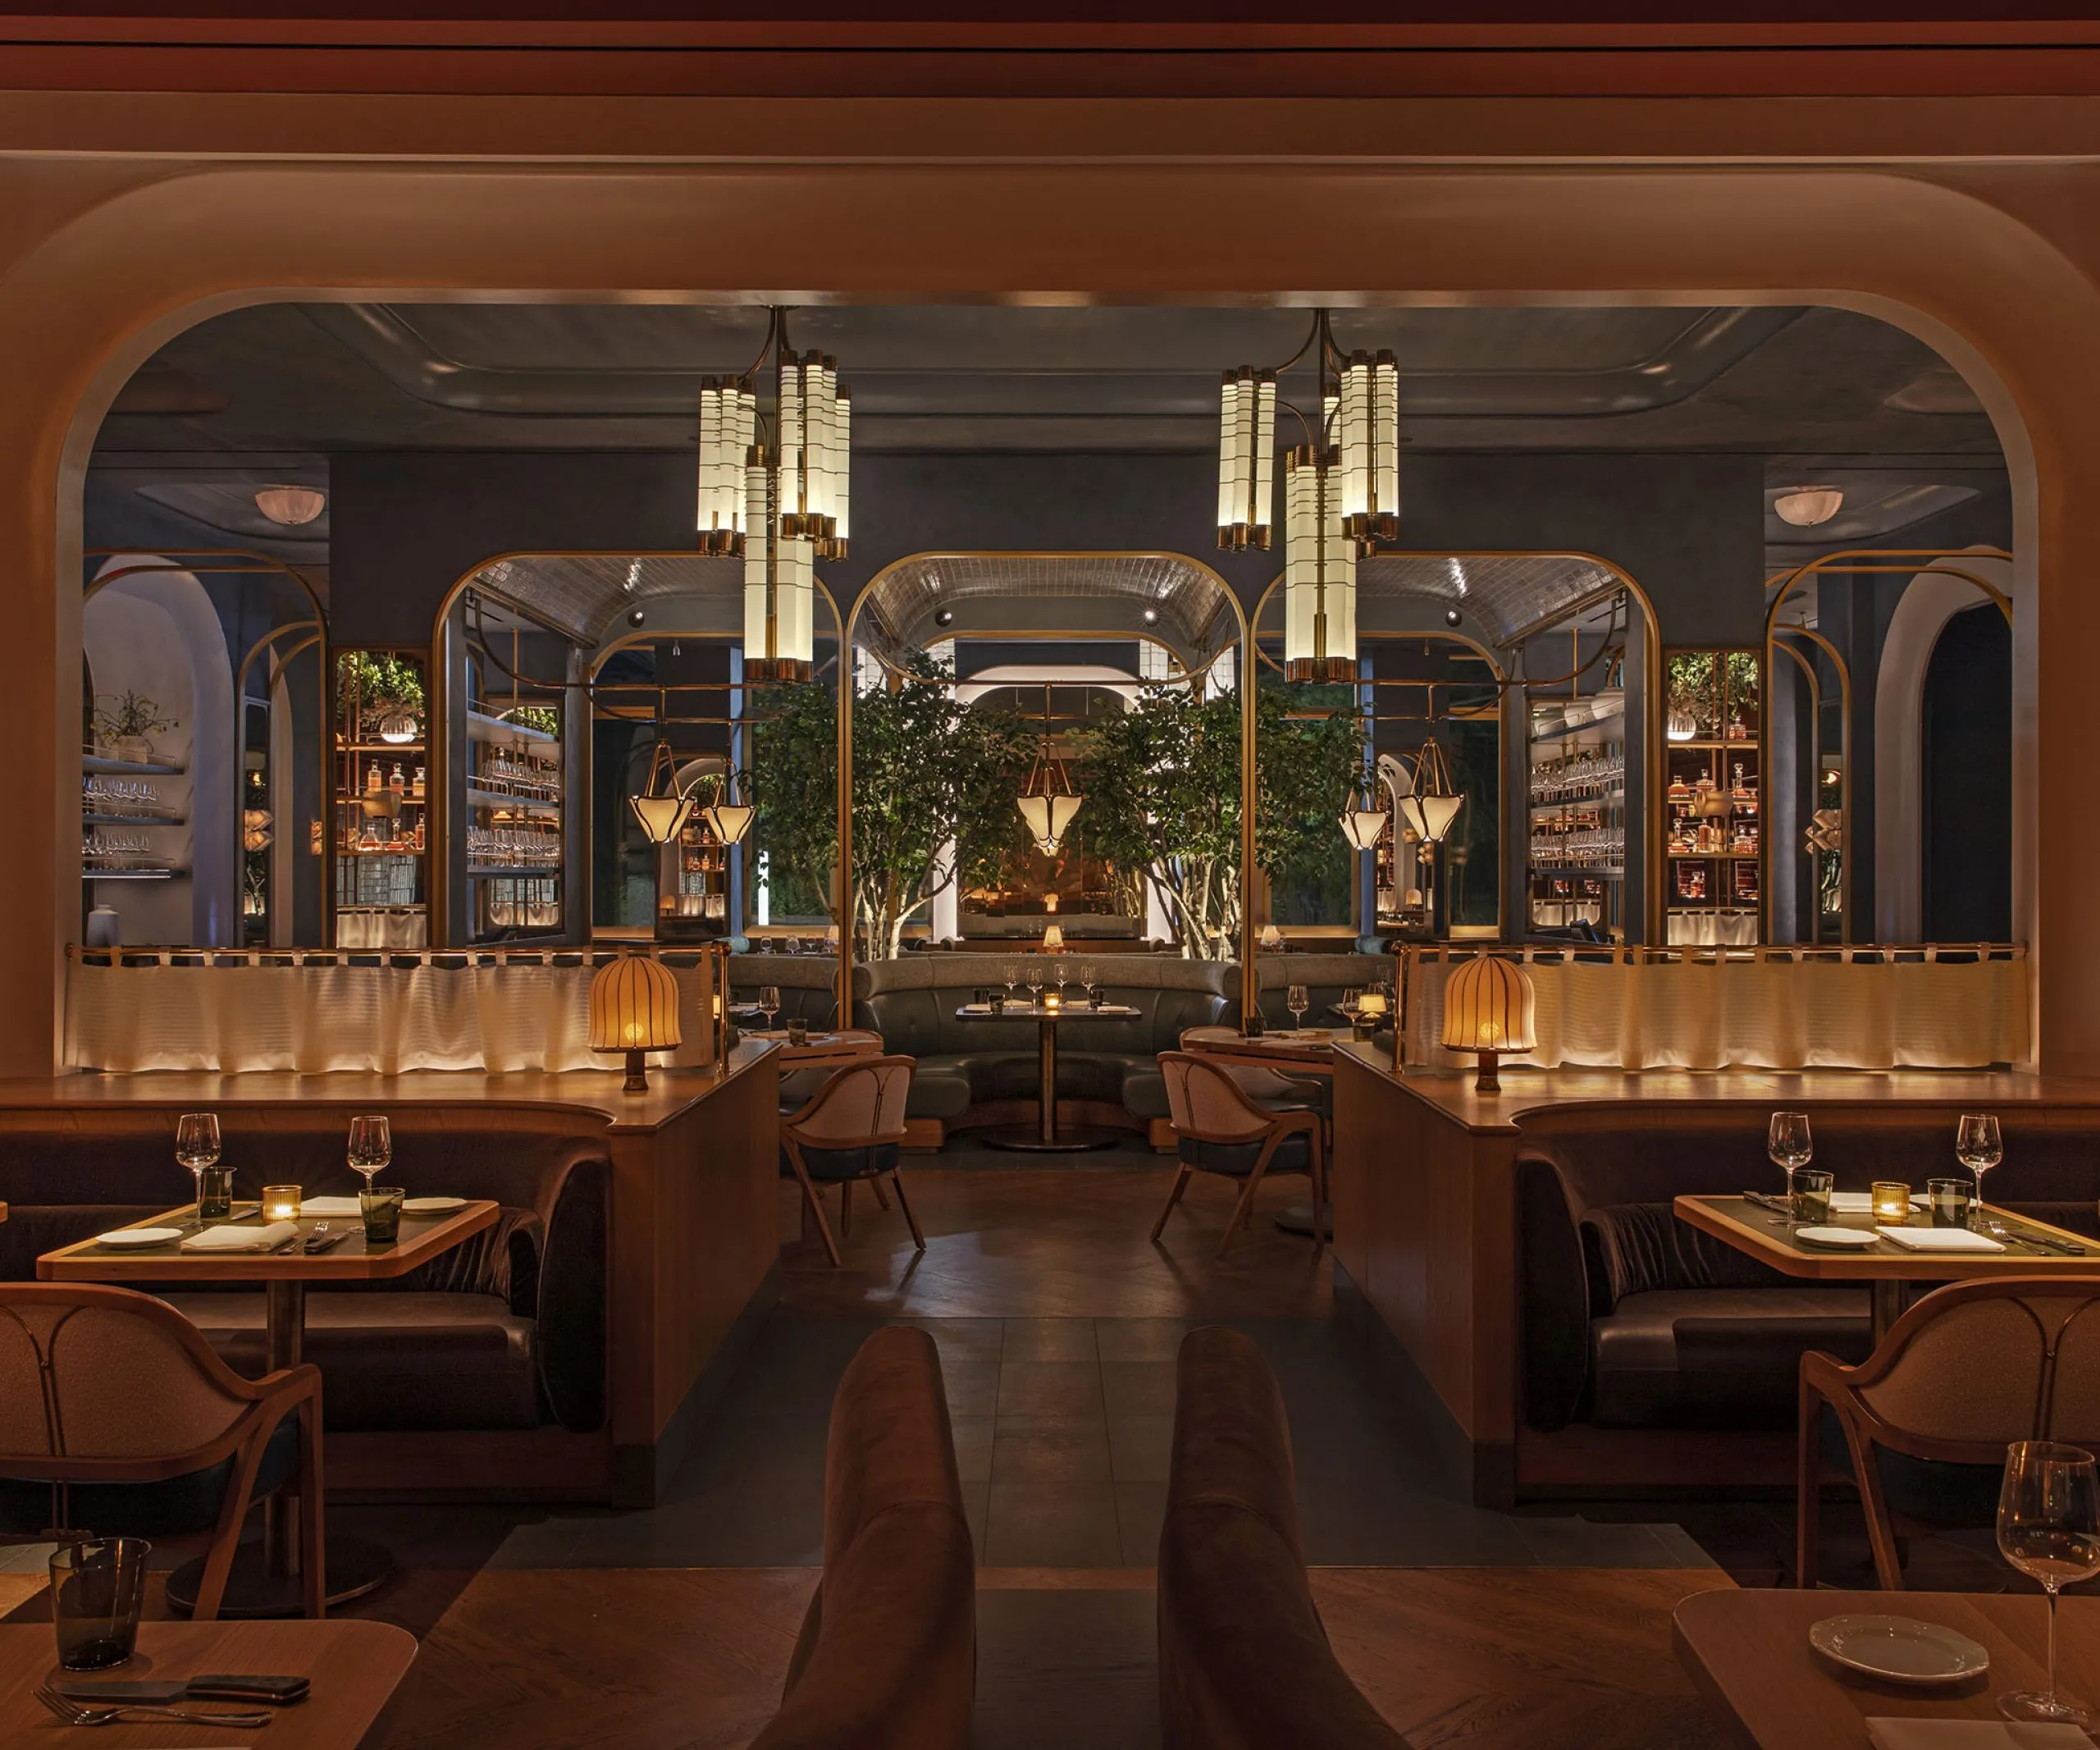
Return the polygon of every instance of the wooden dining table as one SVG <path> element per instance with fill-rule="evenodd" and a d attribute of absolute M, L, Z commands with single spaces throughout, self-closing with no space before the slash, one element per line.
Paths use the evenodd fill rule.
<path fill-rule="evenodd" d="M 0 1744 L 30 1750 L 173 1750 L 254 1743 L 271 1750 L 359 1750 L 384 1743 L 394 1703 L 417 1656 L 415 1637 L 397 1626 L 370 1621 L 221 1622 L 151 1621 L 139 1624 L 135 1658 L 125 1665 L 96 1674 L 68 1674 L 78 1680 L 162 1681 L 210 1674 L 306 1676 L 312 1684 L 307 1700 L 271 1711 L 269 1725 L 261 1729 L 125 1721 L 98 1727 L 70 1727 L 61 1723 L 35 1699 L 34 1690 L 56 1677 L 54 1633 L 50 1624 L 0 1625 Z M 187 1705 L 209 1711 L 237 1710 L 246 1703 L 203 1702 Z"/>
<path fill-rule="evenodd" d="M 1867 1720 L 1881 1717 L 1997 1720 L 1996 1697 L 2005 1692 L 2046 1688 L 2046 1601 L 2039 1593 L 1994 1595 L 1757 1588 L 1704 1592 L 1682 1600 L 1673 1614 L 1673 1641 L 1680 1662 L 1740 1742 L 1757 1750 L 1869 1750 Z M 1985 1647 L 1991 1661 L 1987 1672 L 1956 1685 L 1926 1687 L 1895 1684 L 1848 1670 L 1814 1651 L 1807 1638 L 1811 1624 L 1847 1613 L 1898 1615 L 1950 1628 Z M 2061 1602 L 2059 1626 L 2059 1684 L 2090 1705 L 2100 1700 L 2100 1599 L 2073 1597 Z"/>
<path fill-rule="evenodd" d="M 1052 1001 L 1046 993 L 1027 1003 L 1007 1002 L 995 1011 L 988 1003 L 964 1004 L 954 1011 L 957 1020 L 1034 1019 L 1039 1023 L 1039 1118 L 1036 1126 L 1015 1126 L 983 1131 L 979 1140 L 993 1148 L 1041 1153 L 1080 1152 L 1112 1146 L 1121 1139 L 1117 1131 L 1098 1126 L 1074 1126 L 1059 1128 L 1057 1113 L 1057 1028 L 1061 1021 L 1136 1019 L 1140 1012 L 1134 1007 L 1120 1003 Z"/>
<path fill-rule="evenodd" d="M 2004 1227 L 2006 1250 L 1997 1253 L 1919 1251 L 1879 1237 L 1870 1248 L 1835 1250 L 1801 1242 L 1788 1217 L 1742 1196 L 1679 1196 L 1673 1202 L 1677 1218 L 1791 1277 L 1821 1282 L 1865 1282 L 1872 1291 L 1872 1334 L 1877 1344 L 1901 1315 L 1912 1285 L 1942 1283 L 1993 1276 L 2100 1276 L 2100 1241 L 1987 1204 L 1976 1206 L 1979 1217 Z M 1834 1214 L 1829 1225 L 1871 1228 L 1870 1216 Z"/>
<path fill-rule="evenodd" d="M 1332 1079 L 1335 1048 L 1352 1039 L 1352 1029 L 1307 1028 L 1267 1030 L 1249 1038 L 1230 1026 L 1193 1027 L 1184 1030 L 1179 1042 L 1182 1049 L 1225 1062 L 1268 1069 L 1281 1075 Z M 1281 1231 L 1310 1236 L 1314 1231 L 1315 1212 L 1310 1201 L 1282 1206 L 1276 1211 L 1272 1222 Z M 1326 1224 L 1331 1231 L 1322 1237 L 1331 1238 L 1331 1210 Z"/>
<path fill-rule="evenodd" d="M 491 1200 L 468 1199 L 450 1212 L 423 1215 L 404 1212 L 397 1238 L 392 1244 L 367 1242 L 359 1217 L 304 1216 L 297 1223 L 302 1242 L 322 1224 L 345 1236 L 326 1252 L 308 1254 L 299 1244 L 284 1252 L 184 1251 L 180 1239 L 144 1249 L 113 1249 L 91 1238 L 43 1254 L 36 1261 L 41 1281 L 115 1283 L 151 1282 L 199 1288 L 236 1283 L 260 1283 L 265 1297 L 266 1368 L 273 1373 L 302 1359 L 307 1285 L 395 1280 L 496 1223 L 500 1206 Z M 297 1518 L 281 1491 L 265 1499 L 262 1544 L 240 1547 L 221 1609 L 229 1617 L 294 1615 L 300 1611 Z M 392 1558 L 383 1547 L 367 1540 L 330 1535 L 326 1554 L 327 1599 L 332 1604 L 371 1592 L 392 1572 Z M 167 1595 L 180 1606 L 194 1600 L 204 1565 L 201 1556 L 171 1574 Z M 199 1228 L 194 1204 L 126 1225 L 132 1227 Z M 262 1222 L 258 1205 L 230 1225 Z"/>

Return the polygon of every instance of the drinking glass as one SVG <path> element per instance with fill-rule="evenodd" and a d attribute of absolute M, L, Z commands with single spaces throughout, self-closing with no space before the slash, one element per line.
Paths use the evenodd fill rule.
<path fill-rule="evenodd" d="M 1790 1202 L 1794 1191 L 1793 1174 L 1798 1168 L 1809 1165 L 1814 1155 L 1809 1114 L 1797 1112 L 1778 1112 L 1771 1115 L 1768 1128 L 1768 1157 L 1785 1172 Z"/>
<path fill-rule="evenodd" d="M 1077 971 L 1078 979 L 1087 992 L 1089 1005 L 1093 1005 L 1097 1000 L 1095 994 L 1097 968 L 1092 962 L 1080 964 Z"/>
<path fill-rule="evenodd" d="M 2048 1597 L 2048 1692 L 2011 1692 L 1997 1697 L 1998 1711 L 2008 1719 L 2084 1725 L 2090 1718 L 2085 1707 L 2057 1693 L 2056 1680 L 2057 1597 L 2061 1588 L 2100 1574 L 2100 1494 L 2093 1455 L 2082 1449 L 2047 1441 L 2012 1442 L 2006 1461 L 1997 1520 L 1997 1544 L 2008 1562 L 2042 1584 Z"/>
<path fill-rule="evenodd" d="M 221 1137 L 217 1116 L 211 1113 L 189 1113 L 179 1116 L 176 1142 L 176 1155 L 179 1163 L 191 1172 L 195 1186 L 195 1197 L 201 1221 L 203 1197 L 203 1175 L 206 1168 L 217 1165 L 221 1154 Z"/>
<path fill-rule="evenodd" d="M 1969 1180 L 1950 1178 L 1929 1178 L 1925 1185 L 1933 1226 L 1938 1227 L 1964 1228 L 1970 1227 L 1972 1201 L 1972 1187 Z"/>
<path fill-rule="evenodd" d="M 82 1542 L 60 1547 L 49 1556 L 50 1590 L 60 1668 L 71 1671 L 100 1670 L 127 1663 L 133 1656 L 151 1544 L 141 1539 L 124 1538 Z"/>
<path fill-rule="evenodd" d="M 1827 1226 L 1831 1218 L 1831 1201 L 1834 1176 L 1830 1171 L 1806 1167 L 1796 1170 L 1792 1177 L 1791 1213 L 1795 1224 L 1802 1227 Z"/>
<path fill-rule="evenodd" d="M 1993 1114 L 1964 1114 L 1958 1122 L 1956 1146 L 1956 1158 L 1969 1169 L 1975 1179 L 1975 1204 L 1979 1213 L 1984 1201 L 1984 1175 L 2002 1161 L 2002 1145 L 1998 1121 Z"/>
<path fill-rule="evenodd" d="M 1040 1007 L 1040 992 L 1043 980 L 1043 974 L 1040 965 L 1031 962 L 1027 971 L 1025 980 L 1031 994 L 1031 1001 Z"/>
<path fill-rule="evenodd" d="M 1303 1028 L 1303 1018 L 1309 1006 L 1309 1000 L 1307 987 L 1294 984 L 1287 988 L 1286 1006 L 1293 1017 L 1294 1028 Z"/>
<path fill-rule="evenodd" d="M 348 1164 L 363 1177 L 369 1190 L 377 1173 L 391 1163 L 390 1130 L 388 1119 L 383 1116 L 353 1117 L 349 1124 Z"/>
<path fill-rule="evenodd" d="M 1358 987 L 1347 987 L 1343 990 L 1338 1006 L 1340 1012 L 1354 1024 L 1360 1007 L 1362 993 Z"/>
<path fill-rule="evenodd" d="M 1008 1000 L 1011 1000 L 1019 976 L 1019 969 L 1016 964 L 1010 962 L 1002 966 L 1002 978 L 1005 986 Z"/>
<path fill-rule="evenodd" d="M 1061 958 L 1055 965 L 1053 973 L 1061 1005 L 1062 997 L 1069 975 L 1067 967 Z"/>
<path fill-rule="evenodd" d="M 774 1018 L 782 1005 L 778 987 L 766 985 L 761 986 L 758 994 L 757 1005 L 766 1019 L 767 1030 L 773 1031 Z"/>
<path fill-rule="evenodd" d="M 404 1187 L 370 1186 L 359 1194 L 359 1209 L 367 1244 L 391 1245 L 397 1241 L 405 1196 Z"/>

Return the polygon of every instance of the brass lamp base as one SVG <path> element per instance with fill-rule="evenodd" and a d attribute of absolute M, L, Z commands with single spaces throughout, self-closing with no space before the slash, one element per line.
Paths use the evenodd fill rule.
<path fill-rule="evenodd" d="M 1492 1050 L 1481 1049 L 1477 1053 L 1478 1068 L 1475 1087 L 1477 1093 L 1498 1093 L 1502 1090 L 1499 1077 L 1499 1054 Z"/>
<path fill-rule="evenodd" d="M 640 1049 L 626 1052 L 626 1076 L 623 1083 L 623 1091 L 628 1093 L 646 1092 L 647 1087 L 646 1071 L 646 1053 Z"/>

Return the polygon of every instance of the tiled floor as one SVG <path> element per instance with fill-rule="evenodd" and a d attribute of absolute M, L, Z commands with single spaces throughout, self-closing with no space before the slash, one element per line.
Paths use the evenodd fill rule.
<path fill-rule="evenodd" d="M 1193 1319 L 1057 1318 L 908 1319 L 932 1335 L 942 1357 L 961 1480 L 980 1565 L 997 1568 L 1150 1566 L 1164 1507 L 1178 1345 Z M 1671 1567 L 1710 1566 L 1713 1559 L 1674 1522 L 1607 1523 L 1569 1513 L 1506 1515 L 1472 1507 L 1453 1481 L 1437 1474 L 1425 1443 L 1358 1344 L 1327 1320 L 1236 1320 L 1261 1346 L 1277 1373 L 1291 1417 L 1307 1559 L 1320 1565 Z M 655 1510 L 628 1515 L 573 1514 L 518 1528 L 495 1559 L 507 1566 L 789 1566 L 820 1560 L 824 1451 L 830 1398 L 846 1364 L 878 1321 L 778 1316 L 765 1329 L 696 1451 Z"/>

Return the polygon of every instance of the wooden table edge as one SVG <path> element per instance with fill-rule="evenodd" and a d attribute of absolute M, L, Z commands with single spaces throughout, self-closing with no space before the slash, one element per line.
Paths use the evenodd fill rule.
<path fill-rule="evenodd" d="M 451 1213 L 412 1241 L 380 1255 L 359 1253 L 340 1259 L 322 1254 L 216 1252 L 161 1254 L 103 1251 L 92 1237 L 40 1255 L 36 1261 L 38 1280 L 49 1282 L 296 1280 L 307 1282 L 391 1281 L 406 1275 L 445 1251 L 495 1224 L 501 1206 L 491 1199 L 469 1199 L 467 1208 Z M 194 1205 L 185 1205 L 107 1231 L 174 1224 L 176 1216 Z M 295 1277 L 286 1278 L 281 1267 L 295 1259 L 304 1266 Z M 175 1276 L 154 1266 L 180 1265 Z"/>
<path fill-rule="evenodd" d="M 1681 1599 L 1670 1614 L 1672 1647 L 1679 1665 L 1712 1714 L 1721 1721 L 1732 1739 L 1747 1750 L 1763 1750 L 1746 1722 L 1742 1720 L 1724 1688 L 1699 1653 L 1683 1626 L 1682 1615 L 1687 1607 L 1710 1593 L 1701 1592 Z M 1719 1596 L 1744 1588 L 1715 1588 Z"/>
<path fill-rule="evenodd" d="M 2020 1273 L 2073 1277 L 2100 1275 L 2100 1241 L 1988 1204 L 1982 1206 L 2023 1227 L 2088 1248 L 2085 1257 L 2002 1257 L 1995 1254 L 1833 1252 L 1809 1256 L 1774 1244 L 1768 1235 L 1711 1207 L 1715 1202 L 1744 1202 L 1739 1194 L 1682 1194 L 1673 1199 L 1673 1209 L 1678 1218 L 1790 1276 L 1805 1279 L 1866 1280 L 1925 1280 L 1946 1267 L 1993 1272 L 2016 1266 Z"/>

